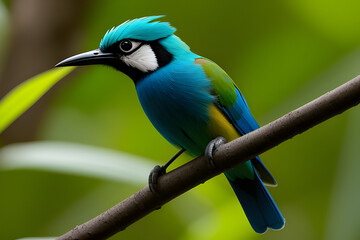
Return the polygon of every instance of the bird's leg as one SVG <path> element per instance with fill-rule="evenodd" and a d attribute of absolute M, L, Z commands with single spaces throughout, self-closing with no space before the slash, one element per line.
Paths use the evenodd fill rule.
<path fill-rule="evenodd" d="M 159 176 L 164 175 L 166 172 L 166 170 L 172 162 L 180 156 L 186 150 L 183 148 L 178 152 L 166 163 L 162 166 L 156 165 L 151 171 L 149 175 L 149 180 L 148 180 L 150 191 L 156 193 L 157 191 L 157 184 Z"/>
<path fill-rule="evenodd" d="M 205 150 L 205 154 L 204 152 L 205 157 L 214 168 L 216 168 L 216 166 L 213 157 L 213 152 L 221 145 L 225 144 L 227 141 L 224 137 L 220 136 L 219 136 L 209 142 Z"/>

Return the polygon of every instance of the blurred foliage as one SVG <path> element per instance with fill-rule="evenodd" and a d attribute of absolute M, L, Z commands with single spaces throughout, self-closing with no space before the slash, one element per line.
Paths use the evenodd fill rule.
<path fill-rule="evenodd" d="M 214 60 L 227 71 L 242 91 L 256 119 L 263 125 L 319 96 L 359 74 L 360 70 L 360 19 L 357 14 L 360 9 L 360 2 L 355 0 L 278 1 L 184 1 L 180 2 L 162 1 L 93 1 L 84 19 L 78 19 L 84 25 L 83 47 L 73 54 L 97 48 L 102 37 L 106 30 L 127 20 L 148 15 L 167 14 L 166 20 L 179 29 L 177 35 L 190 45 L 193 51 Z M 261 157 L 278 181 L 279 187 L 269 189 L 286 219 L 286 227 L 280 231 L 269 231 L 262 235 L 255 234 L 248 223 L 229 185 L 223 175 L 211 180 L 176 199 L 112 238 L 117 239 L 176 239 L 308 239 L 360 239 L 358 204 L 360 192 L 355 184 L 359 181 L 358 173 L 359 109 L 355 108 L 265 153 Z M 117 150 L 140 156 L 163 163 L 177 151 L 165 141 L 150 124 L 142 110 L 137 98 L 133 83 L 125 76 L 107 67 L 91 66 L 79 70 L 53 97 L 40 131 L 38 140 L 73 142 Z M 2 191 L 0 202 L 0 236 L 3 240 L 32 236 L 51 236 L 58 235 L 102 212 L 138 190 L 140 186 L 129 181 L 107 180 L 99 177 L 50 172 L 46 170 L 30 170 L 25 168 L 0 171 L 0 187 Z M 175 165 L 179 165 L 192 158 L 183 156 Z"/>
<path fill-rule="evenodd" d="M 21 115 L 33 105 L 40 98 L 55 84 L 73 70 L 76 67 L 71 67 L 69 68 L 61 68 L 53 69 L 38 75 L 24 82 L 15 88 L 4 97 L 0 102 L 0 116 L 4 116 L 0 120 L 0 134 L 5 129 Z"/>

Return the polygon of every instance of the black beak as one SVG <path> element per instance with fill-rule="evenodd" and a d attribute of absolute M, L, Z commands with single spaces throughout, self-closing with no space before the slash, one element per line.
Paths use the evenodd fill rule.
<path fill-rule="evenodd" d="M 103 53 L 101 50 L 97 49 L 95 50 L 79 54 L 68 58 L 62 61 L 55 65 L 55 67 L 70 66 L 90 65 L 97 64 L 103 64 L 108 65 L 118 59 L 118 55 L 113 53 Z"/>

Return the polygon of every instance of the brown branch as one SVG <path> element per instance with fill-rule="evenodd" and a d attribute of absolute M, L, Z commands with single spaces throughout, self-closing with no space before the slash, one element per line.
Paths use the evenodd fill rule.
<path fill-rule="evenodd" d="M 316 125 L 360 103 L 360 75 L 352 80 L 325 94 L 315 100 L 256 130 L 233 141 L 219 147 L 214 154 L 214 157 L 217 169 L 215 169 L 201 156 L 178 168 L 160 177 L 158 182 L 159 194 L 152 193 L 147 186 L 107 211 L 61 236 L 56 240 L 71 239 L 105 239 L 124 229 L 130 225 L 183 193 L 215 176 L 248 160 L 307 130 Z"/>

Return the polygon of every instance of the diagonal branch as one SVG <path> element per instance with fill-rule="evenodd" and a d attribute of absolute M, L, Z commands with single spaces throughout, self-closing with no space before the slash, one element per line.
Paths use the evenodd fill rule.
<path fill-rule="evenodd" d="M 360 75 L 352 80 L 327 93 L 307 104 L 260 128 L 233 141 L 219 147 L 214 154 L 214 160 L 218 169 L 215 169 L 201 156 L 174 170 L 166 174 L 159 178 L 158 187 L 158 194 L 152 193 L 147 186 L 115 206 L 98 216 L 81 225 L 76 227 L 67 233 L 57 238 L 57 240 L 72 239 L 105 239 L 124 229 L 153 211 L 158 209 L 166 203 L 192 188 L 229 169 L 239 165 L 252 158 L 303 132 L 320 123 L 360 103 Z"/>

